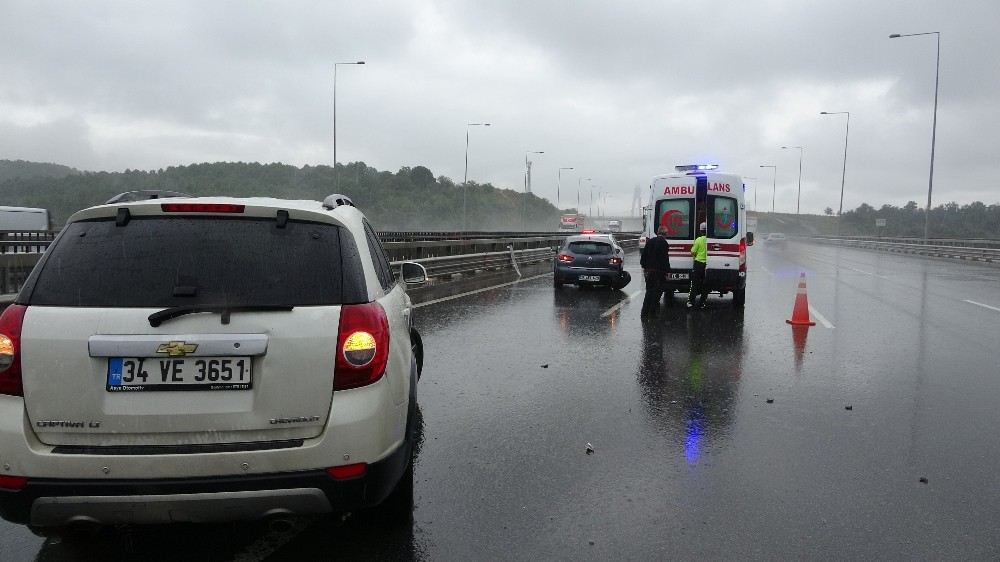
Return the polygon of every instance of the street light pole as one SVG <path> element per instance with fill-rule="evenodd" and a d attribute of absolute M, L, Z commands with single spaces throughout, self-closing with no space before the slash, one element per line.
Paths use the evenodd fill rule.
<path fill-rule="evenodd" d="M 772 191 L 772 213 L 776 212 L 775 211 L 775 202 L 776 180 L 776 165 L 760 165 L 759 168 L 770 168 L 773 170 Z"/>
<path fill-rule="evenodd" d="M 928 185 L 928 194 L 925 215 L 924 242 L 926 243 L 929 237 L 929 217 L 931 210 L 931 198 L 933 185 L 935 153 L 938 98 L 939 84 L 940 56 L 940 32 L 930 32 L 910 34 L 893 34 L 889 36 L 890 39 L 925 35 L 936 35 L 937 48 L 936 59 L 935 89 L 932 128 L 932 139 Z"/>
<path fill-rule="evenodd" d="M 841 215 L 842 215 L 844 191 L 845 187 L 846 166 L 848 151 L 849 128 L 850 112 L 829 112 L 823 111 L 820 115 L 837 115 L 842 114 L 847 116 L 846 121 L 844 151 L 840 199 L 837 224 L 837 234 L 840 234 Z"/>
<path fill-rule="evenodd" d="M 800 152 L 799 164 L 798 187 L 797 201 L 796 214 L 798 215 L 800 212 L 801 187 L 802 171 L 803 147 L 799 146 L 782 146 L 781 149 L 798 149 Z"/>
<path fill-rule="evenodd" d="M 522 200 L 522 230 L 526 230 L 526 210 L 528 199 L 527 195 L 531 192 L 531 169 L 532 163 L 529 159 L 529 155 L 534 154 L 544 154 L 544 151 L 525 151 L 525 157 L 524 196 Z"/>
<path fill-rule="evenodd" d="M 333 151 L 334 161 L 333 165 L 334 169 L 334 189 L 337 190 L 339 186 L 337 166 L 337 107 L 336 103 L 337 81 L 337 67 L 340 65 L 364 65 L 366 61 L 358 61 L 354 62 L 344 62 L 334 63 L 334 77 L 333 100 Z"/>
<path fill-rule="evenodd" d="M 577 212 L 579 215 L 580 211 L 580 200 L 581 182 L 584 180 L 589 181 L 593 178 L 578 178 L 577 202 Z"/>
<path fill-rule="evenodd" d="M 492 125 L 489 123 L 467 123 L 466 134 L 465 159 L 465 170 L 463 180 L 463 209 L 462 230 L 464 233 L 467 229 L 466 217 L 467 205 L 467 188 L 468 166 L 469 138 L 469 129 L 473 126 L 483 126 L 488 127 Z"/>
<path fill-rule="evenodd" d="M 557 192 L 557 209 L 559 208 L 560 204 L 561 178 L 561 171 L 566 170 L 574 170 L 574 167 L 563 167 L 558 169 Z"/>

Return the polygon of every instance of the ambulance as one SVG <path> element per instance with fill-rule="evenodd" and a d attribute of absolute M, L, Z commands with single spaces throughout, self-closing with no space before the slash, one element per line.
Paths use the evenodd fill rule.
<path fill-rule="evenodd" d="M 717 171 L 719 166 L 712 164 L 694 164 L 675 167 L 676 173 L 657 176 L 652 179 L 650 202 L 645 221 L 644 238 L 654 237 L 659 227 L 665 227 L 670 249 L 670 270 L 667 274 L 668 298 L 672 298 L 673 291 L 689 293 L 693 258 L 690 251 L 701 221 L 707 223 L 707 254 L 706 283 L 708 290 L 721 296 L 732 293 L 733 306 L 741 309 L 745 302 L 747 263 L 747 246 L 753 244 L 753 233 L 748 232 L 744 196 L 745 186 L 740 176 Z"/>

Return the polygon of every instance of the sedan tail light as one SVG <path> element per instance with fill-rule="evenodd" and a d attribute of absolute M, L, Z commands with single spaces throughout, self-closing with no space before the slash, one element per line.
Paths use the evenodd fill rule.
<path fill-rule="evenodd" d="M 23 320 L 27 307 L 23 305 L 13 304 L 6 308 L 0 317 L 0 394 L 16 396 L 23 396 L 21 364 L 21 335 Z"/>
<path fill-rule="evenodd" d="M 572 255 L 566 254 L 559 254 L 557 259 L 561 262 L 567 263 L 571 262 L 575 259 Z"/>
<path fill-rule="evenodd" d="M 372 303 L 342 306 L 339 327 L 338 341 L 334 377 L 334 390 L 344 390 L 364 386 L 375 382 L 383 376 L 388 359 L 389 331 L 387 316 L 384 310 L 378 303 Z"/>
<path fill-rule="evenodd" d="M 613 257 L 609 259 L 609 264 L 612 265 L 619 265 L 623 262 L 622 258 L 617 257 Z"/>

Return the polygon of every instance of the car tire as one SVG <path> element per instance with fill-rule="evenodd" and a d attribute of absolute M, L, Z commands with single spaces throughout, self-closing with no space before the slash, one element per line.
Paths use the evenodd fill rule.
<path fill-rule="evenodd" d="M 421 378 L 424 358 L 424 352 L 422 339 L 417 330 L 410 328 L 411 346 L 411 351 L 415 360 L 416 364 L 417 379 Z"/>
<path fill-rule="evenodd" d="M 663 292 L 663 296 L 662 298 L 665 305 L 669 307 L 674 305 L 674 295 L 675 289 L 668 289 Z"/>
<path fill-rule="evenodd" d="M 742 309 L 745 304 L 745 288 L 738 289 L 733 289 L 733 302 L 734 308 L 738 309 Z"/>
<path fill-rule="evenodd" d="M 412 521 L 414 501 L 414 471 L 413 466 L 414 456 L 411 448 L 410 458 L 403 474 L 393 490 L 377 508 L 377 516 L 382 522 L 390 524 L 406 524 Z"/>

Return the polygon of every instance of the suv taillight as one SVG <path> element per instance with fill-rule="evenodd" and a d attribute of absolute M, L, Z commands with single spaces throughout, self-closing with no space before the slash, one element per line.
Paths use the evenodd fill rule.
<path fill-rule="evenodd" d="M 23 305 L 12 304 L 5 309 L 0 317 L 0 394 L 16 396 L 23 396 L 20 353 L 21 343 L 21 332 L 23 320 L 27 307 Z"/>
<path fill-rule="evenodd" d="M 373 302 L 368 304 L 343 305 L 341 310 L 334 378 L 334 390 L 344 390 L 363 386 L 376 382 L 384 374 L 388 357 L 389 337 L 389 328 L 386 313 L 378 303 Z"/>
<path fill-rule="evenodd" d="M 746 258 L 747 246 L 745 238 L 741 238 L 739 245 L 739 271 L 745 272 L 747 268 L 746 263 Z"/>

